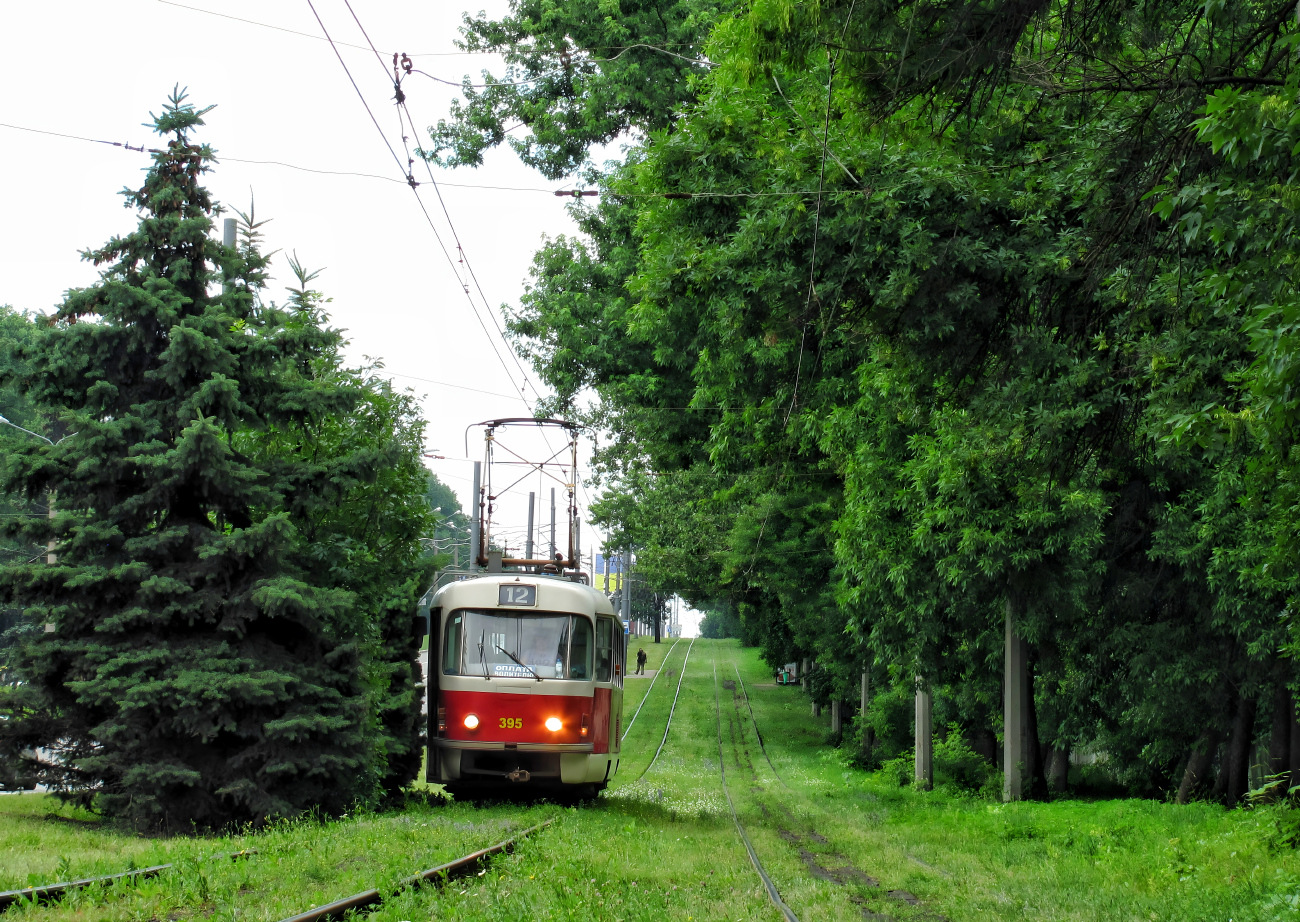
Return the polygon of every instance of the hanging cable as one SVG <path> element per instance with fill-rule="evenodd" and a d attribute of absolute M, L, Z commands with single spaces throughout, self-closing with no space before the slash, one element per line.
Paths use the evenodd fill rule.
<path fill-rule="evenodd" d="M 306 0 L 316 19 L 367 113 L 400 170 L 402 163 L 370 108 L 366 100 L 319 15 L 312 0 Z M 415 198 L 449 265 L 455 274 L 455 265 L 445 244 L 419 194 L 418 185 L 408 169 L 404 171 Z M 488 339 L 498 361 L 509 378 L 513 381 L 508 366 L 498 350 L 495 340 L 489 332 L 472 298 L 468 298 L 470 305 L 476 318 Z M 521 390 L 521 395 L 532 413 L 532 406 Z"/>
<path fill-rule="evenodd" d="M 519 372 L 524 383 L 540 401 L 543 397 L 515 352 L 509 345 L 507 338 L 467 256 L 428 160 L 422 156 L 431 186 L 433 186 L 459 256 L 459 263 L 463 265 L 500 337 Z M 394 99 L 399 112 L 399 124 L 404 146 L 406 141 L 405 128 L 409 126 L 413 135 L 418 132 L 406 101 L 406 95 L 401 86 L 404 76 L 408 76 L 413 70 L 408 56 L 403 53 L 394 53 L 392 82 L 394 87 Z M 345 5 L 372 52 L 380 68 L 388 79 L 388 67 L 348 0 L 344 0 Z M 413 162 L 407 149 L 408 168 Z"/>

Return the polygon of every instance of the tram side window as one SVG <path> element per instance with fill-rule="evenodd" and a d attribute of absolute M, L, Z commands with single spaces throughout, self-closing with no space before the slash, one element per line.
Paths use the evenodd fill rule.
<path fill-rule="evenodd" d="M 612 628 L 613 624 L 611 620 L 602 618 L 597 620 L 596 647 L 596 670 L 595 681 L 600 682 L 610 682 L 612 675 L 612 661 L 613 657 L 612 642 Z"/>
<path fill-rule="evenodd" d="M 591 623 L 583 617 L 573 617 L 572 643 L 570 651 L 570 664 L 569 679 L 590 680 L 592 669 L 593 640 Z"/>
<path fill-rule="evenodd" d="M 460 654 L 462 642 L 463 628 L 462 617 L 458 614 L 449 618 L 447 622 L 443 650 L 443 673 L 447 675 L 455 675 L 460 674 Z"/>

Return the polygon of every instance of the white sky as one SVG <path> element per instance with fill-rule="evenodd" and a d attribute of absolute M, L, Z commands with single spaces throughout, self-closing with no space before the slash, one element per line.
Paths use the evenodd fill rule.
<path fill-rule="evenodd" d="M 192 103 L 217 106 L 198 136 L 229 158 L 282 162 L 317 170 L 369 173 L 392 178 L 401 175 L 328 43 L 155 0 L 101 2 L 11 3 L 0 8 L 0 124 L 150 147 L 157 137 L 142 126 L 176 83 L 188 88 Z M 206 180 L 218 201 L 246 210 L 252 189 L 258 219 L 273 219 L 266 229 L 266 248 L 283 250 L 275 259 L 272 297 L 280 301 L 290 276 L 284 254 L 296 252 L 306 267 L 325 269 L 315 284 L 328 295 L 333 323 L 347 331 L 350 360 L 379 359 L 396 384 L 419 393 L 428 424 L 427 447 L 449 457 L 428 464 L 469 505 L 471 465 L 463 459 L 465 426 L 489 418 L 532 415 L 517 395 L 523 376 L 498 338 L 507 373 L 467 300 L 461 276 L 449 266 L 410 189 L 403 183 L 225 161 Z M 0 303 L 48 313 L 68 288 L 93 284 L 97 272 L 77 254 L 133 227 L 136 214 L 124 209 L 118 190 L 139 185 L 148 155 L 0 126 L 0 161 L 6 177 L 0 233 Z M 575 230 L 552 184 L 519 163 L 509 149 L 493 152 L 480 170 L 434 171 L 439 182 L 535 188 L 541 193 L 443 187 L 444 202 L 489 305 L 517 304 L 541 238 Z M 459 2 L 398 3 L 391 0 L 353 0 L 353 8 L 381 53 L 409 52 L 417 68 L 454 82 L 487 68 L 502 75 L 499 58 L 458 54 L 453 44 L 464 9 Z M 319 36 L 321 31 L 306 0 L 185 0 L 188 6 Z M 401 155 L 391 79 L 368 50 L 339 48 L 387 137 Z M 427 143 L 424 128 L 446 115 L 457 90 L 414 74 L 404 85 L 415 122 Z M 365 43 L 342 0 L 313 0 L 335 42 Z M 455 247 L 427 173 L 420 191 L 449 250 Z M 583 525 L 583 553 L 596 547 L 590 527 Z M 469 456 L 481 457 L 481 438 L 471 432 Z M 524 525 L 523 503 L 506 511 Z M 501 15 L 504 0 L 485 6 L 489 15 Z"/>

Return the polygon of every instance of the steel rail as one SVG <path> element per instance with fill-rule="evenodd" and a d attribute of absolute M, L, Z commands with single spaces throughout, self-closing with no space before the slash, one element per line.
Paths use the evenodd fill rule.
<path fill-rule="evenodd" d="M 171 863 L 126 871 L 116 874 L 75 880 L 0 892 L 0 912 L 21 901 L 42 902 L 58 898 L 68 892 L 96 885 L 110 885 L 120 880 L 154 877 L 175 866 Z M 232 859 L 247 857 L 257 854 L 256 849 L 248 849 L 226 856 Z"/>
<path fill-rule="evenodd" d="M 731 798 L 726 784 L 725 763 L 722 746 L 720 700 L 716 661 L 714 663 L 715 695 L 715 711 L 717 719 L 717 735 L 720 771 L 722 787 L 731 811 L 734 823 L 750 859 L 762 882 L 770 899 L 783 915 L 787 922 L 799 922 L 798 917 L 782 899 L 774 883 L 765 870 L 739 819 L 734 803 Z"/>
<path fill-rule="evenodd" d="M 751 717 L 751 722 L 763 753 L 773 773 L 783 786 L 789 790 L 789 785 L 776 769 L 766 749 L 764 741 L 756 720 L 750 700 L 739 672 L 738 667 L 733 661 L 733 667 L 736 672 L 737 679 Z"/>
<path fill-rule="evenodd" d="M 632 719 L 624 730 L 620 738 L 620 742 L 625 739 L 640 712 L 648 698 L 658 677 L 680 641 L 679 637 L 669 650 L 646 691 Z"/>
<path fill-rule="evenodd" d="M 433 883 L 436 887 L 450 880 L 469 875 L 496 854 L 513 851 L 516 843 L 553 823 L 555 819 L 549 819 L 544 822 L 529 828 L 502 842 L 414 875 L 399 882 L 391 891 L 390 896 L 412 887 L 417 887 L 425 883 Z M 326 920 L 342 918 L 347 913 L 364 911 L 383 902 L 386 897 L 380 891 L 371 889 L 284 919 L 282 922 L 322 922 Z"/>
<path fill-rule="evenodd" d="M 663 749 L 669 734 L 672 720 L 680 693 L 688 661 L 696 638 L 692 638 L 685 657 L 673 701 L 665 728 L 664 735 L 654 756 L 646 767 L 632 783 L 640 780 L 646 774 L 656 761 Z"/>

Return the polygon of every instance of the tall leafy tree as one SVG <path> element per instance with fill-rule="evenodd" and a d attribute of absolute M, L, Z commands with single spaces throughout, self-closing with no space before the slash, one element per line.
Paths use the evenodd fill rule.
<path fill-rule="evenodd" d="M 1294 670 L 1279 653 L 1294 557 L 1294 292 L 1290 190 L 1295 131 L 1293 6 L 1283 3 L 967 0 L 839 1 L 819 4 L 758 3 L 718 20 L 705 50 L 719 66 L 694 81 L 692 102 L 604 178 L 601 203 L 573 209 L 587 237 L 552 242 L 538 256 L 535 282 L 511 326 L 562 400 L 591 387 L 612 435 L 601 461 L 637 503 L 609 501 L 603 512 L 641 540 L 643 562 L 704 599 L 728 597 L 774 656 L 796 648 L 831 663 L 845 681 L 872 657 L 937 684 L 989 686 L 1009 606 L 1034 662 L 1037 734 L 1057 751 L 1092 742 L 1108 747 L 1136 790 L 1170 789 L 1221 739 L 1220 794 L 1241 796 L 1258 717 L 1285 725 Z M 671 550 L 682 505 L 718 539 L 686 567 Z M 1198 145 L 1187 128 L 1211 100 Z M 983 692 L 967 716 L 993 718 Z"/>
<path fill-rule="evenodd" d="M 482 85 L 463 80 L 464 100 L 453 102 L 450 120 L 442 120 L 431 132 L 433 145 L 427 156 L 446 165 L 480 165 L 485 151 L 507 142 L 524 161 L 554 180 L 574 172 L 586 163 L 589 150 L 628 133 L 658 130 L 670 126 L 696 93 L 690 76 L 705 73 L 709 63 L 699 56 L 715 18 L 729 5 L 705 0 L 637 0 L 613 5 L 593 0 L 556 4 L 534 0 L 512 0 L 509 13 L 500 19 L 465 16 L 463 49 L 503 55 L 508 68 L 501 78 L 484 72 Z M 526 131 L 519 135 L 510 134 L 521 125 Z"/>

